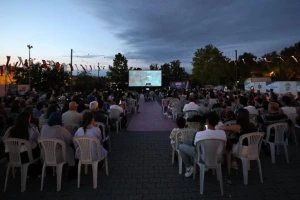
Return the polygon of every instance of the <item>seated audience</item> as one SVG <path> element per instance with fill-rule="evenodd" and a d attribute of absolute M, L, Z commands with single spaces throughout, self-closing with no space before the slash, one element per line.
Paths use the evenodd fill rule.
<path fill-rule="evenodd" d="M 189 98 L 190 103 L 184 105 L 183 112 L 184 116 L 186 112 L 189 111 L 197 111 L 198 113 L 199 106 L 196 104 L 197 100 L 194 95 L 190 95 Z"/>
<path fill-rule="evenodd" d="M 43 102 L 39 102 L 36 104 L 36 108 L 34 109 L 33 116 L 38 118 L 39 117 L 43 114 L 44 114 L 44 103 Z"/>
<path fill-rule="evenodd" d="M 216 130 L 215 127 L 218 123 L 220 119 L 218 115 L 214 112 L 211 112 L 207 114 L 207 129 L 203 131 L 200 131 L 195 134 L 195 140 L 190 142 L 193 144 L 180 144 L 179 146 L 180 154 L 184 163 L 186 167 L 186 170 L 185 177 L 190 177 L 193 173 L 194 169 L 191 161 L 191 157 L 195 158 L 195 147 L 196 143 L 202 140 L 213 139 L 220 139 L 226 141 L 227 140 L 225 132 L 222 130 Z M 204 161 L 204 155 L 201 155 L 201 156 Z"/>
<path fill-rule="evenodd" d="M 282 108 L 281 106 L 282 113 L 287 115 L 292 114 L 297 114 L 297 112 L 296 108 L 291 106 L 291 98 L 287 96 L 283 96 L 282 99 Z"/>
<path fill-rule="evenodd" d="M 178 119 L 177 117 L 176 123 L 178 128 L 174 128 L 171 132 L 170 137 L 171 141 L 171 145 L 174 150 L 176 147 L 176 135 L 178 131 L 185 128 L 186 121 L 185 120 L 183 117 L 179 117 Z M 180 134 L 178 137 L 178 144 L 181 144 L 182 142 L 182 137 Z"/>
<path fill-rule="evenodd" d="M 101 146 L 101 154 L 100 156 L 99 153 L 95 144 L 92 145 L 92 158 L 93 160 L 97 160 L 99 155 L 100 158 L 100 159 L 107 155 L 107 152 L 103 147 L 101 143 L 102 137 L 101 130 L 97 127 L 95 127 L 94 118 L 92 113 L 90 112 L 85 112 L 83 116 L 83 126 L 78 129 L 74 137 L 83 136 L 91 137 L 99 139 Z M 80 159 L 80 149 L 78 144 L 76 143 L 74 144 L 76 149 L 75 158 Z"/>
<path fill-rule="evenodd" d="M 41 138 L 50 138 L 59 139 L 64 141 L 66 145 L 66 158 L 69 165 L 70 166 L 75 166 L 74 150 L 72 147 L 73 142 L 72 141 L 73 136 L 71 134 L 62 124 L 62 119 L 61 114 L 55 112 L 50 115 L 50 116 L 47 122 L 43 127 L 41 131 Z M 57 147 L 56 151 L 58 151 L 57 154 L 57 161 L 58 163 L 62 161 L 62 158 L 61 147 Z M 42 156 L 44 156 L 43 151 L 42 152 Z"/>
<path fill-rule="evenodd" d="M 46 124 L 48 119 L 53 112 L 57 112 L 57 107 L 54 105 L 50 105 L 47 110 L 45 114 L 42 114 L 39 118 L 39 129 L 41 130 L 44 124 Z"/>
<path fill-rule="evenodd" d="M 69 103 L 69 110 L 66 112 L 62 114 L 62 118 L 64 125 L 70 125 L 80 127 L 82 123 L 82 116 L 81 114 L 77 112 L 77 106 L 78 106 L 76 102 L 73 101 Z"/>
<path fill-rule="evenodd" d="M 248 100 L 248 106 L 244 107 L 247 111 L 248 109 L 249 114 L 252 115 L 258 115 L 259 113 L 257 109 L 255 108 L 255 104 L 253 100 Z"/>

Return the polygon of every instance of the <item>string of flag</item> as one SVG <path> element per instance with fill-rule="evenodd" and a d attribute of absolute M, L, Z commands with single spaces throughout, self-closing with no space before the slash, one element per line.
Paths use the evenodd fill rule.
<path fill-rule="evenodd" d="M 274 57 L 268 57 L 258 58 L 258 59 L 254 57 L 253 57 L 251 61 L 256 63 L 261 62 L 272 63 L 274 61 Z M 283 62 L 289 60 L 289 58 L 291 58 L 295 61 L 293 62 L 299 63 L 300 59 L 300 56 L 279 56 L 275 58 Z M 247 64 L 249 60 L 244 60 L 246 59 L 242 58 L 235 61 L 233 62 L 236 64 L 241 64 L 239 63 Z M 229 62 L 233 61 L 230 58 L 226 58 L 225 61 Z"/>

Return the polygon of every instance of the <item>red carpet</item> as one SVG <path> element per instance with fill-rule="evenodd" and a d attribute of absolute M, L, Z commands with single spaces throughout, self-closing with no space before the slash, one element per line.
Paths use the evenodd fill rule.
<path fill-rule="evenodd" d="M 139 108 L 140 113 L 134 114 L 133 115 L 128 126 L 127 131 L 171 131 L 174 127 L 175 129 L 176 125 L 175 122 L 162 113 L 162 109 L 161 107 L 156 100 L 154 101 L 145 101 L 143 95 L 141 95 L 139 103 L 140 107 Z"/>

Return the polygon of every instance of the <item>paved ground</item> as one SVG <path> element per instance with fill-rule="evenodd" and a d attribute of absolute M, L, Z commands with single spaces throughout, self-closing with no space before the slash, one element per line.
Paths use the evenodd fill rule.
<path fill-rule="evenodd" d="M 251 165 L 251 170 L 249 173 L 249 186 L 243 185 L 241 170 L 236 171 L 232 171 L 231 184 L 224 183 L 224 196 L 221 196 L 218 183 L 210 171 L 206 173 L 205 181 L 204 196 L 199 195 L 199 174 L 195 180 L 178 175 L 178 169 L 177 164 L 171 165 L 171 148 L 169 142 L 169 131 L 142 132 L 126 131 L 119 134 L 112 134 L 112 151 L 109 156 L 109 177 L 105 176 L 104 169 L 101 169 L 98 177 L 98 189 L 92 190 L 92 179 L 91 172 L 86 176 L 82 176 L 81 184 L 81 188 L 77 189 L 76 184 L 76 179 L 71 180 L 63 179 L 62 184 L 62 190 L 56 193 L 56 179 L 50 175 L 46 176 L 44 191 L 40 192 L 40 179 L 36 178 L 29 178 L 27 182 L 27 191 L 23 193 L 20 192 L 20 180 L 19 175 L 14 179 L 10 176 L 7 192 L 2 194 L 3 189 L 5 170 L 3 164 L 0 165 L 0 199 L 20 199 L 24 200 L 31 199 L 53 199 L 76 200 L 100 199 L 105 200 L 130 199 L 134 200 L 157 199 L 183 200 L 190 199 L 206 199 L 210 200 L 221 199 L 260 199 L 265 200 L 272 199 L 281 199 L 300 200 L 300 148 L 293 145 L 289 146 L 290 160 L 290 164 L 286 164 L 283 154 L 283 149 L 280 155 L 276 157 L 276 164 L 271 164 L 271 159 L 262 153 L 261 157 L 263 170 L 264 184 L 260 183 L 255 161 Z M 225 165 L 224 164 L 223 175 L 225 182 L 228 178 Z"/>

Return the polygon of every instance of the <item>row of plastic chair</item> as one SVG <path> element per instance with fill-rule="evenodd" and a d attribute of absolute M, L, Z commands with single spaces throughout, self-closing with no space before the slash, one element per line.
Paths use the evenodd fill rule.
<path fill-rule="evenodd" d="M 15 177 L 15 168 L 21 168 L 21 192 L 24 192 L 26 189 L 26 184 L 28 167 L 32 164 L 40 160 L 40 158 L 33 159 L 32 152 L 30 142 L 26 140 L 13 138 L 4 139 L 4 143 L 8 149 L 9 157 L 9 162 L 7 168 L 4 190 L 5 193 L 10 172 L 11 168 L 12 170 L 13 177 Z M 43 190 L 44 185 L 45 171 L 46 167 L 56 167 L 57 185 L 57 191 L 61 191 L 61 182 L 63 166 L 67 163 L 66 152 L 66 146 L 64 141 L 62 140 L 50 138 L 39 138 L 38 142 L 42 151 L 44 155 L 41 180 L 41 190 Z M 87 165 L 92 165 L 93 177 L 93 189 L 97 188 L 98 167 L 98 163 L 104 159 L 105 161 L 106 175 L 108 175 L 108 166 L 107 155 L 103 158 L 100 157 L 101 153 L 100 143 L 99 139 L 88 137 L 82 136 L 84 137 L 75 137 L 73 142 L 78 144 L 80 149 L 80 159 L 78 165 L 78 177 L 77 187 L 80 188 L 80 183 L 81 165 L 85 165 L 85 174 L 87 174 Z M 25 163 L 21 163 L 20 149 L 23 144 L 26 147 L 29 160 L 29 162 Z M 97 159 L 93 161 L 92 153 L 92 149 L 95 147 L 97 150 Z M 58 152 L 62 154 L 62 160 L 58 164 L 57 157 Z"/>

